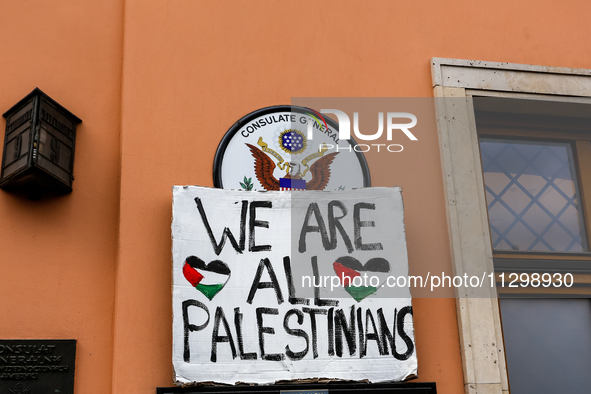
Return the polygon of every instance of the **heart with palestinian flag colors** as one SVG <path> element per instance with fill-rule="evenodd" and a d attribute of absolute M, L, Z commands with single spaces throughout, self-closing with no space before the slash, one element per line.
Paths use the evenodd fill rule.
<path fill-rule="evenodd" d="M 183 274 L 187 281 L 210 300 L 212 300 L 215 295 L 220 292 L 229 279 L 231 271 L 227 265 L 220 260 L 215 260 L 207 264 L 202 260 L 195 256 L 189 256 L 185 261 L 183 268 Z"/>
<path fill-rule="evenodd" d="M 390 264 L 385 258 L 371 258 L 364 266 L 360 261 L 353 257 L 349 256 L 344 256 L 337 259 L 333 265 L 334 270 L 345 290 L 358 302 L 370 295 L 375 293 L 385 282 L 390 271 Z"/>

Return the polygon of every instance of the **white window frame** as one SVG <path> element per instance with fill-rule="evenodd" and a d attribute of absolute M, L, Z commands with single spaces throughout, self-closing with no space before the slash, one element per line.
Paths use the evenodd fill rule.
<path fill-rule="evenodd" d="M 544 100 L 591 103 L 591 70 L 467 60 L 433 58 L 431 63 L 441 157 L 452 262 L 455 275 L 470 275 L 485 272 L 494 272 L 488 217 L 478 139 L 471 96 L 521 97 Z M 470 298 L 456 289 L 456 303 L 465 394 L 500 394 L 509 392 L 499 308 L 495 289 L 491 289 L 490 298 Z"/>

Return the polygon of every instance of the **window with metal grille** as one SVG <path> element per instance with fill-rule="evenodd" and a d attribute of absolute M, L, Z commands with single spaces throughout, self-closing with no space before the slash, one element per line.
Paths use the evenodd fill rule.
<path fill-rule="evenodd" d="M 589 231 L 591 227 L 591 105 L 578 103 L 486 97 L 475 97 L 473 101 L 476 127 L 478 133 L 495 267 L 525 268 L 525 260 L 556 260 L 556 268 L 567 268 L 572 261 L 587 261 L 591 264 L 591 245 Z"/>
<path fill-rule="evenodd" d="M 591 122 L 589 105 L 513 99 L 475 98 L 474 103 L 476 125 L 478 134 L 495 270 L 498 276 L 520 278 L 512 283 L 516 287 L 498 286 L 506 355 L 511 393 L 517 394 L 538 393 L 551 394 L 558 392 L 587 393 L 591 388 L 591 378 L 587 372 L 591 366 L 591 260 L 589 230 L 591 210 Z M 521 278 L 530 278 L 534 275 L 563 275 L 567 273 L 573 277 L 573 286 L 560 288 L 526 285 Z"/>
<path fill-rule="evenodd" d="M 584 228 L 572 148 L 571 143 L 481 138 L 480 145 L 493 250 L 571 252 L 589 251 Z"/>

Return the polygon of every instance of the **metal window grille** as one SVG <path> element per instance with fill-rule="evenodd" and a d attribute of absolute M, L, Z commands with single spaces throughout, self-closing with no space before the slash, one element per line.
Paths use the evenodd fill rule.
<path fill-rule="evenodd" d="M 522 141 L 481 138 L 480 143 L 493 250 L 580 252 L 588 251 L 579 201 L 579 196 L 571 144 L 565 143 Z"/>

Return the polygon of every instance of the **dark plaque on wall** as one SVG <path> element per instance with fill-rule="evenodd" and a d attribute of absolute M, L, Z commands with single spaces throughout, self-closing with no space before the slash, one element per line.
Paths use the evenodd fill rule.
<path fill-rule="evenodd" d="M 76 340 L 0 340 L 0 393 L 13 394 L 73 394 L 76 347 Z"/>

